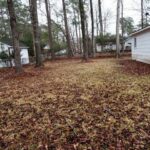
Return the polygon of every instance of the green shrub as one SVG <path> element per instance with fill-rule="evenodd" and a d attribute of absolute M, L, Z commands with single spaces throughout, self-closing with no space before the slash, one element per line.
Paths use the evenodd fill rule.
<path fill-rule="evenodd" d="M 9 59 L 9 55 L 5 52 L 3 51 L 1 52 L 0 53 L 0 59 L 3 60 Z"/>

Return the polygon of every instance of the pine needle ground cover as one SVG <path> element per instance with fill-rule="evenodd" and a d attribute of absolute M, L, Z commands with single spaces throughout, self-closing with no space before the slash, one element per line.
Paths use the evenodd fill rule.
<path fill-rule="evenodd" d="M 100 60 L 94 60 L 88 63 L 83 63 L 79 60 L 66 61 L 66 60 L 46 63 L 44 68 L 39 69 L 33 68 L 33 66 L 26 67 L 24 74 L 18 77 L 13 74 L 13 70 L 1 69 L 0 71 L 0 149 L 21 150 L 35 150 L 37 149 L 46 150 L 122 150 L 126 149 L 136 150 L 150 150 L 150 69 L 148 65 L 141 64 L 131 61 L 117 61 L 114 59 L 102 59 Z"/>

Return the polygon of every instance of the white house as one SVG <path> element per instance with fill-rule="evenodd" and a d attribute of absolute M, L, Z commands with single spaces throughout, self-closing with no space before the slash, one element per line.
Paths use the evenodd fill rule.
<path fill-rule="evenodd" d="M 132 37 L 128 37 L 125 41 L 124 46 L 124 50 L 131 50 L 132 42 Z"/>
<path fill-rule="evenodd" d="M 132 55 L 132 59 L 135 60 L 146 63 L 150 64 L 150 26 L 149 26 L 145 28 L 135 32 L 130 35 L 131 39 Z"/>
<path fill-rule="evenodd" d="M 4 52 L 9 55 L 10 55 L 14 52 L 11 40 L 6 40 L 4 41 L 0 41 L 0 53 L 3 52 Z M 29 60 L 28 47 L 26 46 L 22 43 L 20 43 L 20 45 L 21 53 L 20 51 L 21 57 L 21 61 L 23 65 L 25 64 L 29 64 Z M 10 67 L 10 62 L 11 61 L 7 60 L 4 61 L 0 59 L 0 68 L 5 67 Z M 13 58 L 11 63 L 14 67 L 14 60 Z"/>
<path fill-rule="evenodd" d="M 103 46 L 103 50 L 106 51 L 111 51 L 111 50 L 115 51 L 116 49 L 116 44 L 114 43 L 108 43 L 108 44 Z M 102 46 L 100 44 L 96 44 L 97 52 L 102 52 Z M 120 45 L 120 50 L 121 48 L 121 43 Z"/>
<path fill-rule="evenodd" d="M 49 44 L 48 44 L 44 46 L 43 50 L 47 51 L 51 49 L 50 48 Z"/>

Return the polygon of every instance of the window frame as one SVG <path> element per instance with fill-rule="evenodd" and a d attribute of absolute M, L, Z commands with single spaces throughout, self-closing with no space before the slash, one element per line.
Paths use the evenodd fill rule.
<path fill-rule="evenodd" d="M 135 36 L 134 41 L 134 48 L 138 47 L 137 46 L 137 38 Z"/>

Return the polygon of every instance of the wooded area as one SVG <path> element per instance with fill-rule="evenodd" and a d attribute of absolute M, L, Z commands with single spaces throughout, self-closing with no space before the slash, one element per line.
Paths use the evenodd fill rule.
<path fill-rule="evenodd" d="M 1 10 L 1 24 L 0 28 L 1 34 L 0 40 L 11 39 L 13 40 L 14 54 L 15 64 L 17 73 L 22 72 L 21 61 L 19 51 L 19 45 L 18 45 L 20 41 L 26 44 L 29 49 L 29 53 L 30 57 L 34 57 L 36 66 L 37 67 L 43 66 L 43 61 L 48 58 L 54 61 L 56 53 L 64 49 L 68 50 L 67 51 L 67 55 L 69 58 L 74 57 L 78 55 L 87 61 L 88 57 L 89 58 L 95 57 L 97 52 L 97 44 L 101 45 L 101 51 L 104 51 L 104 47 L 107 43 L 116 43 L 116 54 L 117 58 L 120 57 L 120 52 L 124 50 L 124 43 L 127 36 L 135 30 L 134 22 L 131 17 L 124 18 L 124 4 L 123 0 L 118 0 L 116 6 L 117 15 L 116 20 L 116 35 L 110 35 L 107 30 L 108 21 L 111 12 L 107 11 L 105 15 L 102 6 L 103 2 L 101 0 L 97 0 L 97 7 L 95 7 L 95 3 L 91 0 L 82 1 L 70 0 L 62 0 L 62 10 L 57 10 L 57 7 L 55 8 L 50 0 L 41 1 L 35 0 L 36 1 L 29 0 L 28 4 L 24 3 L 20 0 L 19 1 L 15 0 L 13 1 L 9 0 L 7 1 L 3 0 L 0 2 Z M 144 11 L 145 3 L 141 0 L 141 23 L 139 24 L 139 28 L 143 28 L 149 24 L 147 17 L 149 13 Z M 43 14 L 47 20 L 47 25 L 39 23 L 39 11 Z M 45 15 L 42 7 L 43 3 L 45 6 L 45 10 L 46 14 Z M 56 17 L 52 20 L 52 12 L 54 12 Z M 47 50 L 43 49 L 47 44 Z M 4 57 L 3 56 L 0 58 L 6 58 L 6 53 Z M 59 23 L 60 18 L 63 20 Z M 148 8 L 148 1 L 146 1 Z M 120 48 L 120 44 L 123 46 Z M 112 37 L 114 38 L 111 42 Z M 90 17 L 87 15 L 90 14 Z"/>
<path fill-rule="evenodd" d="M 149 8 L 150 4 L 150 0 L 138 0 L 139 9 L 135 9 L 140 18 L 138 24 L 135 24 L 135 19 L 130 16 L 126 16 L 125 11 L 129 9 L 124 0 L 114 0 L 115 8 L 112 8 L 115 13 L 115 23 L 114 23 L 115 33 L 109 32 L 110 21 L 113 16 L 111 10 L 104 8 L 104 0 L 58 0 L 57 2 L 54 0 L 0 0 L 0 150 L 73 150 L 150 150 L 150 63 L 148 50 L 145 45 L 150 42 L 144 42 L 149 40 L 150 30 Z M 144 57 L 146 52 L 147 57 L 141 61 Z M 137 48 L 141 50 L 136 53 Z M 142 35 L 137 39 L 138 35 Z M 142 46 L 137 47 L 142 43 Z"/>

